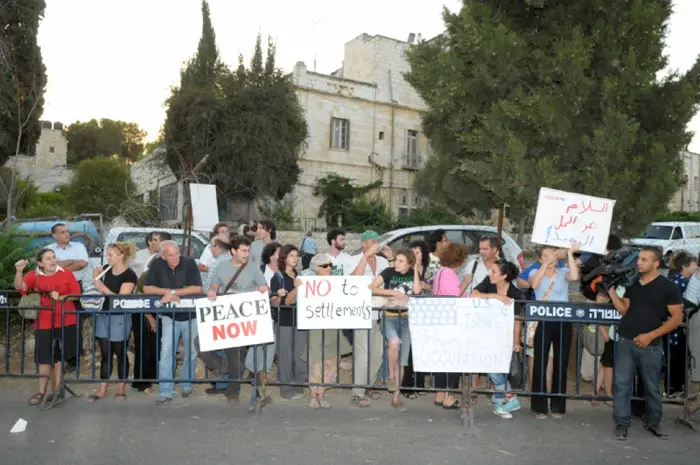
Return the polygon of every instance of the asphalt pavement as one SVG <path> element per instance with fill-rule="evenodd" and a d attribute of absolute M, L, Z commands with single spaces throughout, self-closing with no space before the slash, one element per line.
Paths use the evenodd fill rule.
<path fill-rule="evenodd" d="M 350 406 L 349 396 L 337 394 L 331 398 L 332 408 L 326 411 L 308 409 L 303 401 L 276 401 L 259 414 L 248 414 L 247 405 L 227 406 L 222 397 L 208 397 L 200 393 L 189 399 L 177 397 L 168 407 L 155 407 L 153 396 L 131 394 L 125 403 L 118 405 L 112 397 L 87 406 L 85 397 L 70 400 L 50 411 L 41 411 L 26 404 L 27 396 L 21 390 L 0 391 L 1 432 L 0 439 L 1 463 L 17 465 L 58 464 L 148 464 L 195 463 L 200 465 L 230 463 L 251 465 L 260 464 L 419 464 L 423 465 L 469 463 L 484 464 L 557 464 L 576 465 L 610 463 L 671 463 L 679 465 L 700 463 L 700 443 L 698 434 L 671 421 L 680 414 L 679 408 L 667 407 L 664 426 L 670 435 L 669 441 L 659 440 L 643 430 L 639 422 L 635 423 L 625 443 L 614 440 L 610 407 L 602 405 L 593 407 L 582 401 L 570 401 L 564 419 L 537 420 L 529 411 L 526 399 L 521 411 L 510 421 L 494 416 L 484 397 L 475 408 L 475 425 L 473 429 L 463 428 L 458 411 L 441 409 L 432 405 L 432 395 L 406 402 L 409 411 L 400 413 L 391 409 L 387 393 L 369 408 L 361 409 Z M 19 417 L 28 422 L 26 432 L 11 434 L 10 430 Z"/>

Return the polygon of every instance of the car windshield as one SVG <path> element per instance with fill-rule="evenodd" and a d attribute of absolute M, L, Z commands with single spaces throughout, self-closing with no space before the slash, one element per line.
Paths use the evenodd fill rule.
<path fill-rule="evenodd" d="M 644 235 L 644 238 L 651 239 L 657 239 L 668 240 L 670 237 L 673 229 L 672 226 L 650 225 Z"/>

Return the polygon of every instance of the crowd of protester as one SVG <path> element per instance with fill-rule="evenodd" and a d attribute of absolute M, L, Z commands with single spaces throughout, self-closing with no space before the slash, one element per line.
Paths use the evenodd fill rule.
<path fill-rule="evenodd" d="M 92 404 L 106 397 L 113 366 L 117 367 L 116 401 L 125 401 L 130 369 L 127 348 L 133 341 L 134 359 L 132 391 L 151 393 L 157 379 L 157 406 L 172 402 L 178 351 L 182 359 L 178 392 L 184 397 L 190 396 L 197 358 L 202 360 L 215 382 L 206 393 L 224 395 L 229 403 L 238 404 L 243 373 L 268 375 L 276 365 L 281 397 L 306 400 L 310 408 L 330 408 L 325 387 L 304 384 L 339 383 L 339 338 L 346 338 L 353 348 L 353 385 L 384 386 L 391 394 L 391 406 L 402 412 L 407 409 L 402 397 L 413 399 L 430 383 L 435 390 L 434 406 L 444 409 L 459 409 L 462 401 L 453 396 L 463 377 L 453 373 L 415 373 L 408 319 L 410 297 L 421 295 L 488 298 L 515 303 L 516 317 L 522 315 L 522 300 L 565 302 L 570 298 L 569 283 L 579 281 L 579 267 L 590 257 L 578 254 L 578 243 L 566 250 L 545 246 L 538 250 L 539 259 L 524 270 L 504 259 L 494 236 L 481 237 L 478 257 L 468 262 L 468 246 L 450 242 L 442 229 L 432 232 L 426 241 L 416 241 L 400 251 L 380 246 L 378 233 L 366 230 L 361 236 L 361 252 L 353 257 L 345 252 L 345 232 L 337 228 L 327 233 L 328 251 L 322 254 L 310 233 L 300 246 L 276 243 L 276 225 L 270 220 L 240 227 L 234 235 L 225 224 L 217 224 L 198 263 L 183 253 L 167 232 L 153 231 L 146 236 L 147 248 L 137 252 L 133 244 L 120 242 L 108 245 L 106 266 L 93 269 L 92 281 L 84 275 L 88 257 L 80 243 L 72 242 L 64 224 L 53 226 L 56 244 L 38 251 L 35 270 L 25 273 L 28 261 L 17 261 L 14 285 L 20 292 L 40 291 L 42 306 L 55 310 L 41 310 L 35 322 L 37 366 L 41 375 L 38 391 L 29 401 L 33 406 L 59 394 L 64 360 L 69 364 L 78 355 L 69 349 L 80 346 L 80 321 L 75 308 L 99 306 L 94 319 L 94 336 L 100 351 L 100 386 L 88 400 Z M 686 330 L 679 327 L 683 319 L 683 295 L 690 306 L 700 304 L 700 276 L 697 257 L 684 252 L 675 254 L 669 280 L 659 274 L 661 253 L 652 247 L 641 250 L 637 265 L 641 278 L 621 295 L 616 288 L 597 290 L 597 303 L 611 303 L 623 316 L 620 326 L 599 327 L 603 348 L 595 390 L 612 397 L 617 439 L 626 439 L 635 373 L 640 376 L 646 401 L 646 428 L 656 436 L 665 437 L 661 429 L 661 393 L 658 385 L 665 365 L 670 374 L 666 389 L 675 398 L 687 390 Z M 269 293 L 274 312 L 276 341 L 268 345 L 201 352 L 194 313 L 124 314 L 110 307 L 109 295 L 139 293 L 160 297 L 163 303 L 179 301 L 183 297 L 206 294 L 213 301 L 220 295 L 255 291 Z M 567 322 L 527 322 L 515 319 L 512 350 L 526 357 L 532 396 L 529 407 L 538 419 L 561 418 L 566 412 L 567 380 L 574 325 Z M 385 312 L 374 311 L 370 330 L 298 330 L 294 306 L 301 275 L 351 275 L 372 277 L 373 307 L 385 307 Z M 470 381 L 479 388 L 488 380 L 493 389 L 493 412 L 502 418 L 510 418 L 522 407 L 508 382 L 508 373 L 473 374 Z M 357 407 L 367 407 L 381 396 L 377 390 L 354 387 L 350 401 Z M 700 334 L 700 317 L 688 323 L 689 330 Z M 691 352 L 698 353 L 700 337 L 691 340 Z M 65 299 L 83 293 L 80 299 Z M 671 347 L 665 357 L 663 347 Z"/>

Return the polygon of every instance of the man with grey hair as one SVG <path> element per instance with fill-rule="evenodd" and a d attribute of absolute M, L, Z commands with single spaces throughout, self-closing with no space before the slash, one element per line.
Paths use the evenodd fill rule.
<path fill-rule="evenodd" d="M 196 262 L 188 257 L 181 256 L 178 244 L 172 240 L 161 243 L 161 257 L 153 259 L 144 283 L 144 290 L 146 294 L 162 296 L 161 303 L 178 302 L 181 297 L 202 294 L 201 276 Z M 192 391 L 192 384 L 191 380 L 194 376 L 197 356 L 195 341 L 197 334 L 197 325 L 194 312 L 176 312 L 169 314 L 161 313 L 162 335 L 159 369 L 159 380 L 170 380 L 174 378 L 176 363 L 176 351 L 182 336 L 185 351 L 181 376 L 186 380 L 180 383 L 180 391 L 183 397 L 189 397 Z M 174 385 L 173 381 L 159 381 L 159 395 L 156 405 L 164 405 L 172 400 Z"/>

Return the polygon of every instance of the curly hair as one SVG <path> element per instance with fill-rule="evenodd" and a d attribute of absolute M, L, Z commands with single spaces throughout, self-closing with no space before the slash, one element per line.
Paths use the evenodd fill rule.
<path fill-rule="evenodd" d="M 451 242 L 441 250 L 439 254 L 439 258 L 442 266 L 450 268 L 458 268 L 463 265 L 468 255 L 468 249 L 467 245 Z"/>

